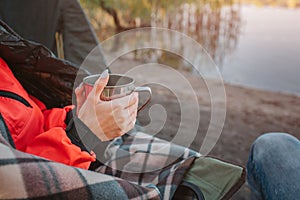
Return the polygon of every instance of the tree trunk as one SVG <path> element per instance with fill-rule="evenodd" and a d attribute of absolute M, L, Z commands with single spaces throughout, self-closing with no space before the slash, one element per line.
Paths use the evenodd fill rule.
<path fill-rule="evenodd" d="M 120 20 L 118 15 L 117 10 L 116 10 L 113 8 L 107 6 L 105 2 L 105 0 L 100 0 L 99 2 L 102 9 L 108 13 L 108 14 L 112 16 L 117 30 L 118 32 L 126 30 L 128 30 L 136 28 L 135 26 L 131 27 L 125 27 L 121 25 L 121 20 Z M 147 27 L 150 25 L 142 25 L 139 27 Z"/>

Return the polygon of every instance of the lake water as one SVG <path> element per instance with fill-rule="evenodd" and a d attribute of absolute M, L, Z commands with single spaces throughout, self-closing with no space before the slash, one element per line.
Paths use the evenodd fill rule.
<path fill-rule="evenodd" d="M 184 4 L 172 12 L 166 14 L 163 18 L 151 20 L 151 26 L 168 28 L 176 30 L 189 36 L 201 44 L 207 51 L 219 68 L 225 82 L 251 87 L 300 95 L 300 8 L 291 8 L 280 6 L 262 6 L 260 7 L 248 4 L 237 4 L 217 6 L 208 3 L 197 7 L 196 4 Z M 173 56 L 166 56 L 163 52 L 151 57 L 151 61 L 159 62 L 166 64 L 176 65 L 175 68 L 179 69 L 186 64 L 179 59 Z M 183 52 L 192 53 L 193 49 L 184 44 L 179 45 Z M 134 54 L 136 59 L 140 59 L 135 55 L 146 55 L 148 58 L 149 52 L 144 54 Z M 175 38 L 171 43 L 179 43 Z M 131 40 L 135 40 L 134 36 Z"/>
<path fill-rule="evenodd" d="M 224 80 L 231 83 L 270 90 L 277 91 L 300 94 L 300 9 L 277 8 L 271 7 L 259 7 L 245 5 L 241 7 L 241 14 L 243 23 L 238 43 L 234 51 L 229 55 L 225 57 L 221 70 Z"/>

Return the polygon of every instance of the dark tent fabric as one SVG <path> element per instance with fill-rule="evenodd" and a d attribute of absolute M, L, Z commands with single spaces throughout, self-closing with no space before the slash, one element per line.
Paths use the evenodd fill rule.
<path fill-rule="evenodd" d="M 77 65 L 81 64 L 91 50 L 95 48 L 99 43 L 95 33 L 88 20 L 81 6 L 77 0 L 26 0 L 22 1 L 18 0 L 0 0 L 0 19 L 6 23 L 23 38 L 43 44 L 58 56 L 57 48 L 58 49 L 56 38 L 56 34 L 62 37 L 64 57 L 63 58 Z M 100 52 L 95 59 L 94 65 L 99 67 L 100 69 L 104 69 L 106 65 L 100 46 L 98 47 Z"/>
<path fill-rule="evenodd" d="M 72 93 L 74 81 L 81 81 L 83 77 L 89 74 L 101 72 L 106 66 L 105 60 L 98 40 L 95 33 L 88 20 L 81 6 L 77 0 L 1 0 L 0 3 L 0 34 L 0 54 L 12 68 L 15 75 L 30 94 L 37 97 L 45 103 L 49 107 L 60 107 L 72 103 Z M 57 59 L 57 33 L 62 36 L 63 44 L 64 59 Z M 94 48 L 97 48 L 97 55 L 88 57 L 88 62 L 90 66 L 80 66 L 86 57 Z M 80 69 L 80 75 L 76 77 L 79 67 Z"/>

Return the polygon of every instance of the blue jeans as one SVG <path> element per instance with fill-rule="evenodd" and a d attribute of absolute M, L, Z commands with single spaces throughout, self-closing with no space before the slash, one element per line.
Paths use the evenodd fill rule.
<path fill-rule="evenodd" d="M 279 200 L 300 200 L 300 143 L 298 139 L 290 135 L 283 133 L 269 133 L 261 136 L 253 143 L 247 165 L 247 180 L 252 192 L 252 199 Z"/>

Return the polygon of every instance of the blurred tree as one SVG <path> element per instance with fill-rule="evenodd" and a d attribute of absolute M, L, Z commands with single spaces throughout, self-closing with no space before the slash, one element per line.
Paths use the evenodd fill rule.
<path fill-rule="evenodd" d="M 137 27 L 151 26 L 151 20 L 157 20 L 157 17 L 166 13 L 171 12 L 178 7 L 184 3 L 202 3 L 205 1 L 195 0 L 142 0 L 107 0 L 80 0 L 81 3 L 90 13 L 91 18 L 96 16 L 95 10 L 100 7 L 113 18 L 114 24 L 117 30 L 119 31 Z"/>
<path fill-rule="evenodd" d="M 235 3 L 248 3 L 253 4 L 259 6 L 269 5 L 273 6 L 296 7 L 300 6 L 300 0 L 128 0 L 80 0 L 81 4 L 89 11 L 90 17 L 96 17 L 98 12 L 100 8 L 112 17 L 114 24 L 115 28 L 120 31 L 136 27 L 153 25 L 152 22 L 163 19 L 166 13 L 170 13 L 174 11 L 183 4 L 188 4 L 192 3 L 198 7 L 198 8 L 204 5 L 209 5 L 211 9 L 219 9 L 225 5 L 231 5 Z"/>

